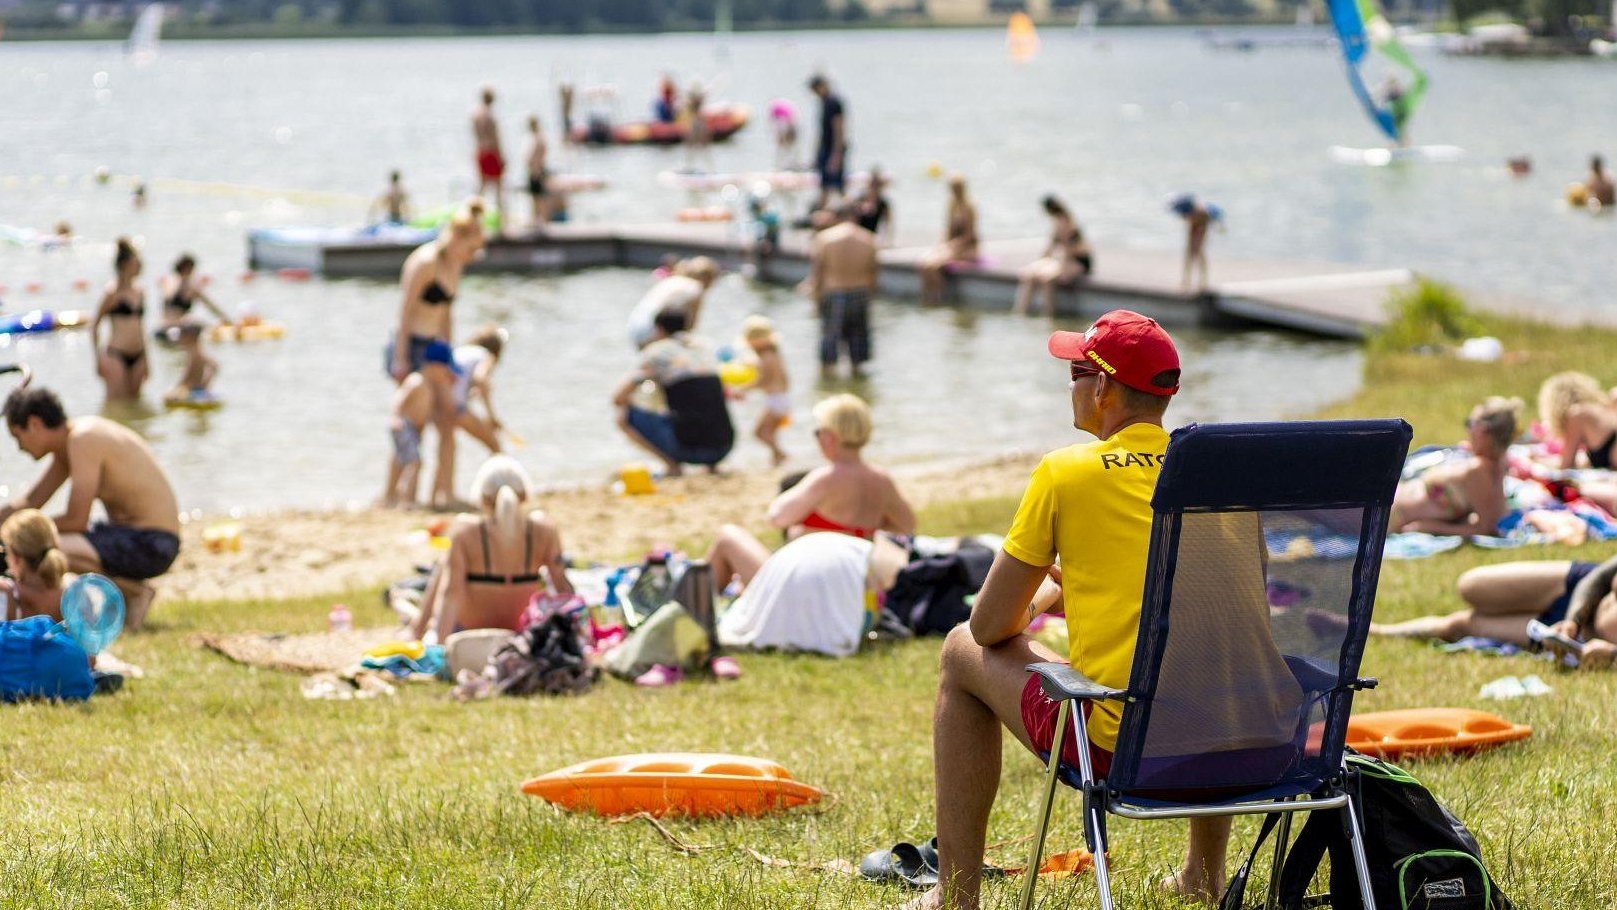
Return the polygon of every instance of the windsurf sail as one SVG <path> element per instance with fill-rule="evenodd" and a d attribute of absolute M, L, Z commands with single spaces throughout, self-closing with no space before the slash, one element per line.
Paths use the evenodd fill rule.
<path fill-rule="evenodd" d="M 148 62 L 156 57 L 165 10 L 163 2 L 153 2 L 144 7 L 137 17 L 126 45 L 126 54 L 140 62 Z"/>
<path fill-rule="evenodd" d="M 1034 22 L 1025 12 L 1017 11 L 1010 16 L 1007 25 L 1006 40 L 1007 48 L 1013 60 L 1018 63 L 1026 63 L 1038 54 L 1040 42 Z"/>
<path fill-rule="evenodd" d="M 1424 94 L 1428 77 L 1398 40 L 1394 30 L 1373 0 L 1326 0 L 1329 13 L 1343 52 L 1351 88 L 1372 120 L 1382 132 L 1395 142 L 1402 142 L 1405 125 Z M 1366 86 L 1365 71 L 1372 49 L 1388 63 L 1407 72 L 1411 82 L 1406 86 L 1394 82 L 1389 90 L 1375 94 Z"/>

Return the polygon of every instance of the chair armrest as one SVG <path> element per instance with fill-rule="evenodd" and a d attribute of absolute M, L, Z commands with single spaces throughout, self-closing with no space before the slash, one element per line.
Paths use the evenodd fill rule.
<path fill-rule="evenodd" d="M 1057 662 L 1027 664 L 1026 669 L 1040 678 L 1043 691 L 1054 701 L 1073 700 L 1111 700 L 1126 701 L 1130 698 L 1127 691 L 1103 687 L 1069 665 Z"/>

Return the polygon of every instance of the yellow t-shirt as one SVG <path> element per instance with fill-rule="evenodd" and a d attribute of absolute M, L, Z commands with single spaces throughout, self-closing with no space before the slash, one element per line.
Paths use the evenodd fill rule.
<path fill-rule="evenodd" d="M 1127 687 L 1138 629 L 1152 516 L 1150 504 L 1169 434 L 1159 426 L 1141 423 L 1130 425 L 1108 439 L 1075 445 L 1047 454 L 1034 471 L 1003 546 L 1007 554 L 1030 565 L 1049 566 L 1060 556 L 1071 664 L 1099 684 L 1113 688 Z M 1114 749 L 1122 710 L 1119 702 L 1096 702 L 1088 726 L 1090 739 L 1101 748 Z"/>

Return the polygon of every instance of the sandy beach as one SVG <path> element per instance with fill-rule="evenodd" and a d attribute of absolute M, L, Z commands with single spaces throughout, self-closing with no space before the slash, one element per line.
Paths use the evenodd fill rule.
<path fill-rule="evenodd" d="M 297 509 L 234 517 L 206 516 L 185 522 L 182 552 L 170 573 L 159 580 L 158 616 L 165 602 L 219 600 L 260 601 L 348 591 L 389 582 L 436 558 L 426 529 L 454 518 L 450 513 L 367 509 L 315 511 Z M 613 492 L 604 485 L 578 486 L 544 491 L 533 504 L 558 521 L 567 552 L 577 561 L 629 560 L 657 543 L 704 545 L 722 523 L 761 526 L 767 504 L 776 493 L 779 475 L 769 471 L 720 475 L 694 474 L 660 481 L 656 494 L 629 497 Z M 991 458 L 909 464 L 893 470 L 903 492 L 918 509 L 937 502 L 1018 495 L 1038 455 L 1027 453 L 1009 453 Z M 240 549 L 211 550 L 204 541 L 205 530 L 226 524 L 239 524 Z"/>

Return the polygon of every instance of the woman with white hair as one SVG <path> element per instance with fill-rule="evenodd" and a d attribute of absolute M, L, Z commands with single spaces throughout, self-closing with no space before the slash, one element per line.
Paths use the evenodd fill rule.
<path fill-rule="evenodd" d="M 521 465 L 507 455 L 494 455 L 481 466 L 473 485 L 481 511 L 476 515 L 461 516 L 449 533 L 450 547 L 423 599 L 423 607 L 412 628 L 416 638 L 424 638 L 429 624 L 433 624 L 440 642 L 462 629 L 495 628 L 517 631 L 519 620 L 532 595 L 545 589 L 546 583 L 557 592 L 570 595 L 574 592 L 565 575 L 558 528 L 540 512 L 524 508 L 533 491 L 533 482 Z"/>

